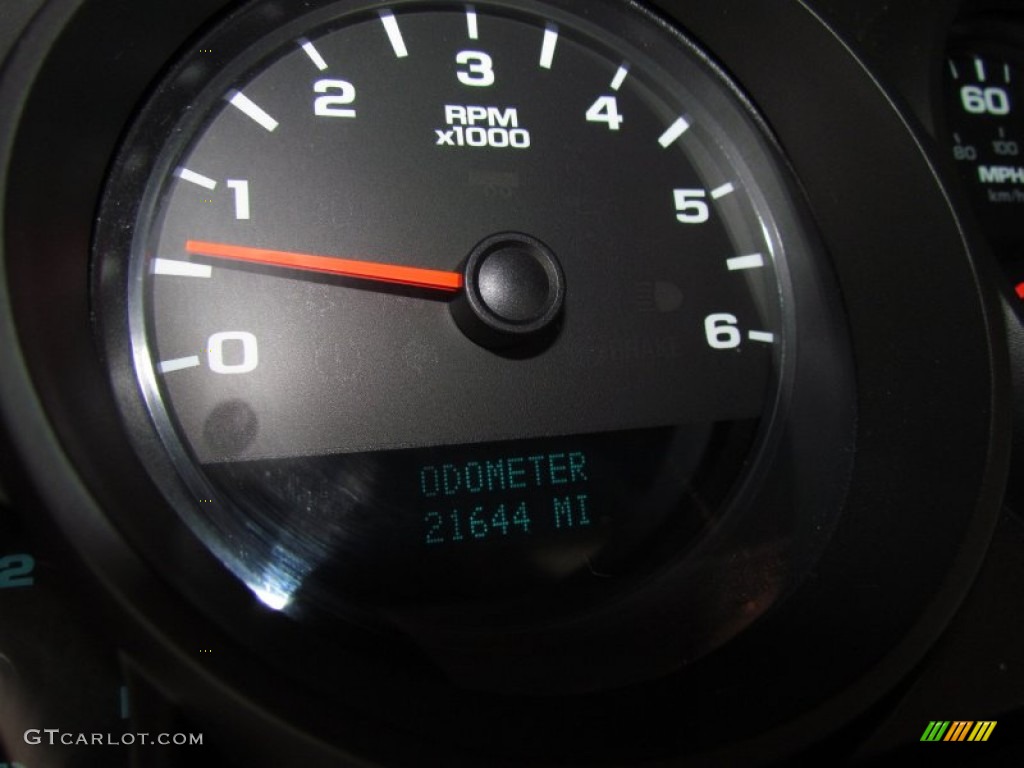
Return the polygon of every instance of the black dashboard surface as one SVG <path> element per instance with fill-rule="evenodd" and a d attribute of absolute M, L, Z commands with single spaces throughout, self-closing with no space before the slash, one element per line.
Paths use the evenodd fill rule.
<path fill-rule="evenodd" d="M 1017 75 L 1024 84 L 1024 4 L 1002 0 L 642 2 L 650 17 L 626 3 L 251 2 L 121 3 L 114 0 L 5 0 L 0 34 L 0 253 L 4 268 L 0 312 L 0 766 L 353 765 L 1019 765 L 1024 756 L 1024 475 L 1019 442 L 1024 423 L 1024 252 L 1019 243 Z M 687 189 L 676 189 L 674 227 L 702 225 L 735 190 L 706 180 L 725 165 L 758 190 L 742 213 L 724 213 L 721 242 L 741 243 L 728 273 L 764 267 L 745 237 L 783 264 L 771 290 L 751 279 L 743 295 L 710 269 L 680 291 L 661 273 L 641 284 L 642 318 L 691 309 L 703 324 L 684 366 L 671 344 L 597 344 L 626 321 L 578 331 L 572 249 L 585 234 L 500 235 L 501 248 L 546 263 L 550 244 L 566 266 L 568 311 L 525 341 L 453 314 L 453 338 L 490 362 L 440 379 L 450 393 L 487 379 L 490 397 L 465 426 L 453 407 L 385 441 L 389 413 L 428 413 L 431 394 L 396 405 L 400 364 L 422 377 L 441 352 L 413 343 L 382 359 L 359 406 L 382 411 L 365 437 L 351 437 L 345 473 L 388 473 L 368 510 L 414 507 L 435 565 L 416 571 L 400 527 L 360 534 L 359 546 L 322 553 L 336 519 L 280 515 L 364 492 L 352 482 L 337 492 L 330 449 L 316 459 L 246 451 L 252 441 L 183 437 L 187 398 L 167 388 L 169 426 L 153 428 L 129 328 L 129 259 L 143 260 L 140 232 L 185 214 L 146 214 L 164 158 L 193 129 L 196 145 L 217 133 L 196 118 L 222 73 L 272 71 L 245 34 L 312 45 L 295 18 L 327 19 L 335 7 L 383 26 L 396 59 L 404 59 L 396 16 L 414 41 L 412 12 L 465 12 L 472 41 L 491 11 L 545 30 L 540 70 L 559 64 L 572 28 L 590 60 L 627 51 L 644 65 L 626 68 L 587 113 L 587 128 L 617 135 L 622 81 L 665 65 L 644 92 L 665 150 L 704 115 L 725 125 L 687 158 Z M 587 134 L 574 134 L 563 170 L 530 192 L 545 211 L 601 185 L 640 183 L 620 173 L 642 150 L 584 155 Z M 197 357 L 153 358 L 168 371 L 203 363 L 232 383 L 269 358 L 268 331 L 213 333 Z M 631 389 L 669 370 L 671 388 L 715 370 L 703 408 L 726 413 L 681 438 L 652 389 Z M 374 70 L 358 80 L 317 80 L 317 118 L 363 121 Z M 630 528 L 649 505 L 626 477 L 654 475 L 660 493 L 690 494 L 687 523 Z M 517 111 L 449 106 L 437 144 L 464 140 L 475 108 L 504 147 L 519 139 Z M 533 495 L 482 513 L 416 506 L 532 477 Z M 427 222 L 442 242 L 488 216 L 486 207 L 443 226 L 443 208 L 424 196 L 420 216 L 380 215 L 382 232 Z M 504 75 L 499 54 L 460 51 L 458 81 L 474 95 Z M 436 295 L 391 288 L 358 291 L 369 335 L 379 306 L 437 306 Z M 554 358 L 560 368 L 531 380 L 559 406 L 545 410 L 502 377 Z M 591 523 L 584 493 L 623 500 L 600 540 L 576 534 Z M 344 279 L 333 277 L 293 291 L 319 317 Z M 672 28 L 697 44 L 684 85 L 673 80 Z M 579 495 L 555 500 L 554 526 L 538 545 L 535 506 L 564 484 Z M 249 182 L 230 179 L 231 227 L 249 218 Z M 514 199 L 526 165 L 474 187 Z M 559 379 L 593 345 L 604 377 Z M 614 199 L 594 193 L 580 219 L 598 232 Z M 712 107 L 677 118 L 672 94 L 685 86 Z M 292 569 L 270 587 L 248 577 L 276 555 Z M 368 138 L 364 153 L 383 189 L 397 177 Z M 269 262 L 249 247 L 239 279 L 265 280 Z M 332 439 L 322 410 L 291 441 Z M 191 259 L 150 268 L 210 276 L 194 245 Z M 218 183 L 181 163 L 174 175 L 211 194 Z M 231 514 L 207 516 L 195 488 L 209 489 Z M 222 418 L 242 434 L 256 417 L 242 405 Z M 275 120 L 250 100 L 238 109 L 269 132 Z M 226 121 L 218 156 L 228 158 L 243 134 Z M 645 205 L 607 231 L 644 231 Z M 555 99 L 532 125 L 563 131 Z M 318 173 L 299 153 L 274 168 L 281 185 L 294 165 Z M 609 408 L 600 393 L 612 376 L 627 405 Z M 245 149 L 244 171 L 258 174 L 263 158 Z M 785 335 L 785 354 L 753 356 Z M 525 442 L 502 440 L 519 423 Z M 427 160 L 401 167 L 415 179 Z M 456 44 L 438 32 L 436 51 Z M 754 312 L 764 326 L 740 327 Z M 615 306 L 614 284 L 600 296 Z"/>

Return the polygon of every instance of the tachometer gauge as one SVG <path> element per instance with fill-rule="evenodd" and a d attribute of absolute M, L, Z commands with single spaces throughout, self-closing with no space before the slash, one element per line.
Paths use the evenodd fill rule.
<path fill-rule="evenodd" d="M 635 606 L 647 589 L 679 589 L 708 540 L 739 523 L 776 426 L 782 422 L 793 328 L 786 260 L 804 247 L 782 230 L 772 199 L 782 188 L 775 152 L 744 99 L 697 47 L 646 13 L 623 3 L 523 2 L 327 4 L 282 25 L 255 11 L 227 21 L 165 79 L 130 134 L 108 190 L 97 247 L 111 358 L 121 355 L 133 372 L 120 393 L 126 412 L 141 398 L 164 455 L 151 469 L 182 519 L 264 604 L 296 617 L 320 617 L 420 638 L 431 654 L 466 657 L 464 636 L 536 629 Z M 731 619 L 736 631 L 771 603 L 781 584 L 767 580 L 764 595 Z M 723 639 L 716 614 L 714 632 L 695 631 L 687 654 L 699 654 Z M 626 679 L 650 674 L 664 663 L 649 657 L 621 674 Z M 125 198 L 142 201 L 126 228 L 115 225 Z M 558 675 L 545 674 L 542 688 L 559 687 Z"/>

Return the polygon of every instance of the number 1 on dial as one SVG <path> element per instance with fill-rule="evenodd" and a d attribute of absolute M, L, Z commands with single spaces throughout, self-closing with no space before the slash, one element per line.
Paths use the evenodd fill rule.
<path fill-rule="evenodd" d="M 238 220 L 250 220 L 250 214 L 249 183 L 247 180 L 233 180 L 229 179 L 226 183 L 229 188 L 233 190 L 234 194 L 235 210 L 235 218 Z"/>

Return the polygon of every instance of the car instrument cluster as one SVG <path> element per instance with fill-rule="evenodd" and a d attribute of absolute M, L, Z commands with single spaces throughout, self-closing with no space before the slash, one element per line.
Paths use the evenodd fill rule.
<path fill-rule="evenodd" d="M 990 754 L 1010 755 L 1024 697 L 998 696 L 1020 679 L 1007 613 L 991 608 L 994 668 L 975 672 L 993 694 L 975 702 L 953 687 L 929 721 L 910 714 L 959 625 L 1021 520 L 1001 512 L 1013 465 L 1012 307 L 1024 299 L 1024 10 L 1011 3 L 945 1 L 914 9 L 859 2 L 548 0 L 147 0 L 24 0 L 9 40 L 0 39 L 0 469 L 0 766 L 766 765 L 816 754 L 829 763 L 912 753 L 941 717 L 974 717 Z"/>

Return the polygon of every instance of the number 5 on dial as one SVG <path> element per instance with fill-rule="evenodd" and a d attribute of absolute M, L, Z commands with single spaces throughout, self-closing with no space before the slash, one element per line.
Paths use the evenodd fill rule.
<path fill-rule="evenodd" d="M 709 206 L 705 200 L 707 193 L 705 189 L 675 189 L 674 194 L 676 217 L 679 222 L 687 224 L 697 224 L 707 222 L 710 216 Z"/>

